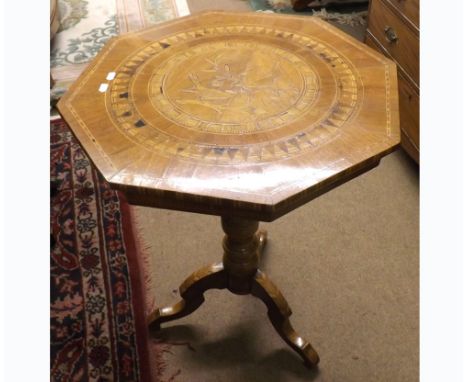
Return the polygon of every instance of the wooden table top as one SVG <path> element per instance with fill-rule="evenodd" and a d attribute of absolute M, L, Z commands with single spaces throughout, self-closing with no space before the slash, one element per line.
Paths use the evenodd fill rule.
<path fill-rule="evenodd" d="M 155 27 L 111 39 L 58 104 L 59 110 L 103 176 L 115 187 L 124 191 L 130 203 L 218 215 L 231 215 L 265 221 L 271 221 L 328 190 L 377 165 L 380 159 L 398 145 L 400 138 L 396 68 L 393 62 L 318 18 L 252 13 L 205 12 L 161 24 Z"/>

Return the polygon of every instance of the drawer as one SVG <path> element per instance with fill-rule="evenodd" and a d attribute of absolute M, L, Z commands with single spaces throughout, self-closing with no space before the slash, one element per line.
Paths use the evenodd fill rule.
<path fill-rule="evenodd" d="M 397 10 L 417 28 L 419 29 L 419 0 L 388 0 Z"/>
<path fill-rule="evenodd" d="M 368 29 L 376 38 L 388 53 L 407 73 L 419 85 L 419 38 L 402 20 L 397 17 L 396 13 L 389 8 L 391 6 L 384 4 L 383 0 L 372 0 L 369 18 Z"/>
<path fill-rule="evenodd" d="M 419 163 L 419 95 L 413 84 L 409 82 L 409 81 L 399 68 L 398 73 L 399 101 L 400 124 L 401 132 L 401 145 L 403 148 L 415 161 Z M 368 32 L 365 39 L 365 43 L 369 46 L 378 51 L 385 54 L 369 32 Z"/>
<path fill-rule="evenodd" d="M 409 83 L 400 75 L 398 76 L 399 96 L 400 122 L 401 129 L 405 131 L 411 141 L 419 148 L 419 95 Z"/>

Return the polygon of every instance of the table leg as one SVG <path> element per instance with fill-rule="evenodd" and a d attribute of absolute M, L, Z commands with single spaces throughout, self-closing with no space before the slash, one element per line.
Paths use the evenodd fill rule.
<path fill-rule="evenodd" d="M 307 367 L 316 366 L 319 362 L 319 357 L 317 353 L 310 343 L 298 335 L 292 327 L 288 318 L 292 312 L 287 302 L 280 291 L 262 271 L 258 270 L 253 282 L 251 294 L 260 299 L 264 302 L 268 309 L 268 316 L 274 328 L 287 344 L 302 357 Z"/>
<path fill-rule="evenodd" d="M 182 298 L 179 302 L 171 306 L 156 309 L 148 318 L 148 322 L 151 330 L 159 330 L 161 323 L 174 320 L 188 315 L 197 309 L 205 300 L 203 295 L 206 290 L 211 289 L 222 289 L 227 288 L 227 277 L 222 263 L 217 263 L 203 268 L 193 273 L 183 282 L 179 288 L 180 294 Z"/>
<path fill-rule="evenodd" d="M 308 367 L 317 365 L 319 358 L 312 346 L 295 332 L 290 323 L 288 318 L 292 313 L 287 302 L 279 290 L 258 267 L 261 254 L 267 242 L 267 231 L 258 230 L 259 222 L 244 219 L 228 217 L 222 217 L 222 224 L 225 235 L 223 242 L 224 253 L 223 262 L 205 267 L 193 273 L 180 287 L 181 301 L 171 306 L 157 309 L 149 316 L 148 321 L 151 329 L 160 329 L 160 323 L 174 320 L 188 315 L 197 309 L 204 301 L 204 292 L 209 289 L 227 289 L 236 294 L 251 294 L 261 299 L 267 307 L 270 320 L 276 330 L 289 346 L 301 356 Z"/>

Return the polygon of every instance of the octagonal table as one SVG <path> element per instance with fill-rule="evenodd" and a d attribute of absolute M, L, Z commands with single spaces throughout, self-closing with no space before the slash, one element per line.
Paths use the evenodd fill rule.
<path fill-rule="evenodd" d="M 149 316 L 149 325 L 159 329 L 161 323 L 188 315 L 202 304 L 205 290 L 212 288 L 227 289 L 236 294 L 251 294 L 261 299 L 268 307 L 268 315 L 276 331 L 304 360 L 307 366 L 317 365 L 319 358 L 312 346 L 295 332 L 288 319 L 291 311 L 283 295 L 259 268 L 260 254 L 266 242 L 266 233 L 258 230 L 259 221 L 272 221 L 329 190 L 372 168 L 399 144 L 399 123 L 396 69 L 394 63 L 318 18 L 249 13 L 206 12 L 164 23 L 152 28 L 111 39 L 58 104 L 59 110 L 96 166 L 111 185 L 125 193 L 130 203 L 220 216 L 225 236 L 223 242 L 224 256 L 221 262 L 194 272 L 180 287 L 181 301 L 173 306 L 158 309 Z"/>

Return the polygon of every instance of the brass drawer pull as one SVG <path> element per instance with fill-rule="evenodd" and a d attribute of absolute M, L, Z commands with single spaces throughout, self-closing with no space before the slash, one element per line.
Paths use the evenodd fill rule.
<path fill-rule="evenodd" d="M 384 29 L 385 34 L 388 41 L 388 42 L 393 43 L 397 41 L 398 39 L 398 37 L 395 31 L 392 27 L 388 26 L 387 25 Z"/>

